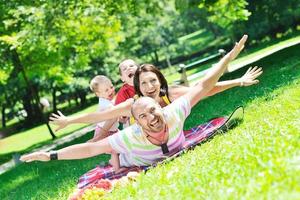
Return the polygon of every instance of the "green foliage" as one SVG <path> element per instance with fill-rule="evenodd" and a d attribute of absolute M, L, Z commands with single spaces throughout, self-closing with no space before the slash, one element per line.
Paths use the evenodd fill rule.
<path fill-rule="evenodd" d="M 251 13 L 247 9 L 248 2 L 245 0 L 216 0 L 210 1 L 198 0 L 194 1 L 188 0 L 175 0 L 175 6 L 185 17 L 186 24 L 192 23 L 193 24 L 206 29 L 212 32 L 215 36 L 221 36 L 225 34 L 231 35 L 235 32 L 236 24 L 247 20 Z M 193 22 L 197 22 L 196 24 Z"/>
<path fill-rule="evenodd" d="M 109 52 L 113 52 L 121 41 L 125 38 L 123 30 L 127 20 L 126 15 L 137 15 L 141 6 L 148 5 L 149 9 L 155 8 L 156 4 L 150 4 L 147 0 L 137 3 L 133 1 L 119 1 L 116 3 L 110 0 L 100 2 L 87 0 L 85 1 L 69 1 L 57 2 L 51 1 L 31 2 L 10 2 L 7 7 L 1 7 L 2 14 L 1 18 L 3 22 L 0 25 L 1 30 L 0 41 L 5 50 L 1 52 L 2 55 L 7 54 L 6 60 L 0 58 L 0 64 L 4 63 L 8 60 L 13 63 L 12 68 L 15 70 L 0 70 L 1 81 L 9 79 L 8 85 L 15 84 L 20 91 L 30 91 L 30 94 L 18 93 L 18 98 L 23 101 L 24 107 L 28 114 L 28 118 L 37 119 L 34 115 L 32 104 L 38 104 L 37 96 L 41 94 L 50 95 L 52 92 L 53 101 L 55 101 L 55 91 L 62 90 L 72 98 L 72 96 L 78 96 L 83 104 L 86 98 L 88 82 L 92 76 L 101 72 L 105 74 L 114 71 L 118 71 L 114 68 L 109 70 L 104 69 L 103 62 L 104 58 Z M 13 91 L 6 91 L 13 96 Z M 93 67 L 92 64 L 98 64 Z M 79 83 L 85 83 L 80 86 Z"/>
<path fill-rule="evenodd" d="M 204 1 L 199 4 L 200 11 L 201 10 L 205 10 L 208 14 L 207 18 L 208 22 L 215 24 L 224 29 L 231 30 L 234 23 L 240 21 L 246 21 L 250 15 L 249 11 L 245 9 L 248 4 L 246 0 L 221 0 L 217 1 Z"/>
<path fill-rule="evenodd" d="M 236 35 L 246 32 L 253 38 L 263 38 L 270 34 L 273 37 L 275 37 L 277 33 L 283 33 L 290 28 L 296 27 L 297 23 L 299 24 L 300 16 L 300 2 L 296 0 L 291 0 L 287 1 L 283 0 L 276 1 L 276 3 L 271 0 L 256 0 L 252 1 L 249 1 L 247 8 L 252 14 L 249 20 L 237 26 L 235 32 Z"/>

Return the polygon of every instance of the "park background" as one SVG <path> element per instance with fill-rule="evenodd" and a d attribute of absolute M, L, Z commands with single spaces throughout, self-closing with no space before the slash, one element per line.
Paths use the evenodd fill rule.
<path fill-rule="evenodd" d="M 245 105 L 245 120 L 242 124 L 227 134 L 218 136 L 171 163 L 159 167 L 142 176 L 136 183 L 114 191 L 108 198 L 117 199 L 140 198 L 142 194 L 144 199 L 217 199 L 248 198 L 269 199 L 292 199 L 299 198 L 300 192 L 299 110 L 300 54 L 300 2 L 296 0 L 248 0 L 179 0 L 163 1 L 155 0 L 127 1 L 123 0 L 117 1 L 106 0 L 100 1 L 25 1 L 2 1 L 0 5 L 0 105 L 1 110 L 0 147 L 0 165 L 5 164 L 20 155 L 48 145 L 73 132 L 82 129 L 84 125 L 74 125 L 51 135 L 45 123 L 50 113 L 60 110 L 67 115 L 83 112 L 96 111 L 98 101 L 88 88 L 89 81 L 94 75 L 103 74 L 109 76 L 117 87 L 121 85 L 117 66 L 119 62 L 126 58 L 131 58 L 140 63 L 153 63 L 161 69 L 170 84 L 177 83 L 181 75 L 177 72 L 181 63 L 188 65 L 216 53 L 220 49 L 230 50 L 233 44 L 244 34 L 249 34 L 248 45 L 234 64 L 241 68 L 223 76 L 222 79 L 239 78 L 250 64 L 263 67 L 264 73 L 260 79 L 260 85 L 244 88 L 236 88 L 206 99 L 195 107 L 185 127 L 189 128 L 213 117 L 229 114 L 237 105 Z M 0 199 L 66 199 L 75 187 L 78 177 L 101 162 L 106 162 L 108 157 L 105 155 L 81 161 L 64 161 L 48 163 L 18 164 L 0 174 Z M 218 60 L 218 58 L 186 72 L 191 75 L 200 73 Z M 90 132 L 77 140 L 54 147 L 59 148 L 88 140 L 92 136 Z M 42 98 L 49 99 L 50 107 L 46 109 L 39 104 Z"/>

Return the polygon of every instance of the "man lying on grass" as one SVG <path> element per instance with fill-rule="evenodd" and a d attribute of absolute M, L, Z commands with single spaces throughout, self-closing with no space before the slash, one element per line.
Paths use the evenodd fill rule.
<path fill-rule="evenodd" d="M 189 114 L 192 107 L 198 103 L 215 85 L 226 69 L 229 62 L 238 55 L 244 46 L 247 36 L 245 35 L 228 54 L 223 57 L 219 63 L 212 67 L 210 71 L 205 76 L 194 88 L 184 95 L 174 101 L 169 105 L 163 108 L 153 99 L 148 97 L 142 97 L 135 101 L 131 109 L 132 114 L 136 120 L 137 123 L 113 135 L 94 143 L 89 143 L 79 144 L 64 148 L 60 150 L 52 152 L 37 152 L 22 156 L 21 160 L 27 162 L 37 160 L 41 161 L 79 159 L 91 157 L 105 153 L 119 153 L 119 163 L 121 167 L 140 166 L 148 166 L 165 158 L 175 153 L 181 149 L 185 139 L 183 132 L 183 125 L 185 120 Z M 115 169 L 119 167 L 114 166 Z"/>

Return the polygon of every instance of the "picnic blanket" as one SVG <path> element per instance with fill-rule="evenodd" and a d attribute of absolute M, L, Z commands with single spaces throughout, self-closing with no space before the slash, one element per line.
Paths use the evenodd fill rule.
<path fill-rule="evenodd" d="M 178 152 L 167 159 L 168 161 L 182 154 L 186 150 L 191 148 L 216 134 L 221 127 L 225 124 L 228 119 L 227 117 L 219 117 L 213 119 L 206 123 L 197 126 L 189 130 L 184 131 L 184 133 L 186 140 L 181 151 Z M 117 173 L 115 173 L 111 165 L 107 164 L 109 165 L 103 166 L 97 166 L 80 177 L 77 186 L 80 189 L 84 188 L 90 185 L 95 183 L 101 179 L 107 179 L 111 180 L 118 179 L 126 175 L 130 172 L 138 172 L 148 170 L 149 166 L 138 167 L 136 166 L 128 168 L 123 168 L 123 170 Z"/>

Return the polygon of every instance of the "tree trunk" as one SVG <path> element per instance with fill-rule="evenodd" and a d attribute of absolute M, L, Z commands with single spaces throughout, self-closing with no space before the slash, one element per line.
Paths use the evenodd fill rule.
<path fill-rule="evenodd" d="M 56 96 L 56 91 L 57 91 L 56 87 L 53 87 L 52 90 L 52 94 L 53 108 L 53 112 L 56 113 L 57 113 L 57 109 Z"/>
<path fill-rule="evenodd" d="M 2 127 L 5 128 L 6 126 L 6 122 L 5 109 L 6 109 L 4 104 L 3 106 L 2 104 L 2 113 L 1 111 L 2 115 Z"/>
<path fill-rule="evenodd" d="M 82 90 L 80 90 L 79 92 L 78 90 L 78 95 L 80 99 L 80 106 L 83 107 L 84 107 L 85 104 L 86 106 L 86 92 Z"/>
<path fill-rule="evenodd" d="M 155 61 L 156 63 L 155 64 L 157 65 L 159 61 L 159 57 L 157 51 L 155 49 L 154 53 L 155 57 Z"/>
<path fill-rule="evenodd" d="M 76 93 L 74 96 L 74 101 L 75 99 L 76 106 L 79 106 L 78 95 Z"/>
<path fill-rule="evenodd" d="M 68 104 L 69 109 L 71 106 L 71 98 L 69 97 L 67 98 Z"/>
<path fill-rule="evenodd" d="M 31 98 L 29 92 L 27 93 L 22 97 L 23 107 L 23 108 L 26 112 L 27 116 L 26 115 L 25 120 L 26 124 L 30 124 L 34 122 L 35 122 L 34 111 L 34 110 L 31 103 Z"/>
<path fill-rule="evenodd" d="M 53 139 L 57 138 L 56 137 L 48 124 L 48 120 L 45 119 L 42 112 L 42 108 L 40 102 L 38 94 L 35 90 L 35 89 L 31 84 L 26 74 L 25 68 L 24 67 L 21 62 L 20 58 L 16 50 L 14 49 L 11 51 L 12 55 L 12 62 L 14 66 L 14 67 L 19 68 L 22 74 L 28 89 L 29 89 L 27 93 L 29 95 L 25 102 L 31 104 L 29 105 L 24 105 L 29 109 L 29 113 L 34 115 L 30 116 L 33 117 L 33 122 L 37 121 L 35 120 L 37 119 L 41 119 L 42 121 L 46 123 L 47 127 L 52 138 Z M 37 114 L 37 118 L 35 118 L 33 111 L 32 113 L 30 113 L 32 110 L 35 111 L 35 114 Z M 35 100 L 35 104 L 34 102 L 33 100 Z"/>

